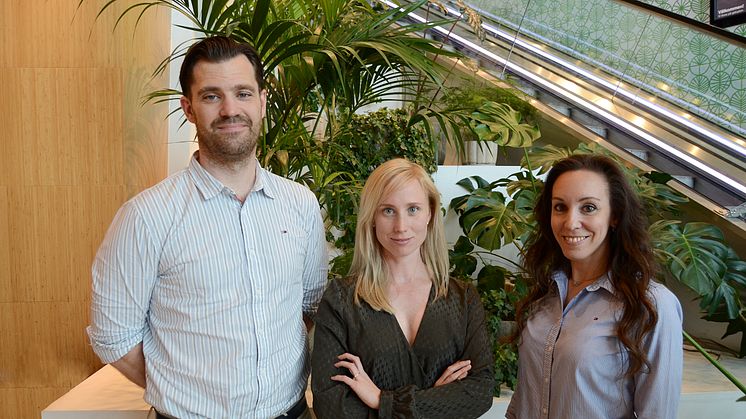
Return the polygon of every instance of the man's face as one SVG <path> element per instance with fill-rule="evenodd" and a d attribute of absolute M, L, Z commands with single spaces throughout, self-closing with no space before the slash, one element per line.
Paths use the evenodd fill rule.
<path fill-rule="evenodd" d="M 242 161 L 254 155 L 266 107 L 266 90 L 259 90 L 253 66 L 245 56 L 240 55 L 225 61 L 217 63 L 201 61 L 196 64 L 193 71 L 193 80 L 190 90 L 190 97 L 181 97 L 181 106 L 188 120 L 196 125 L 201 158 L 206 158 L 216 163 L 233 163 Z"/>

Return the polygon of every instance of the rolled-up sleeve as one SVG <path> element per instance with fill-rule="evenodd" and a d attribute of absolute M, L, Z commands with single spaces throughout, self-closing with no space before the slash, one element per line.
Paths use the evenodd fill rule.
<path fill-rule="evenodd" d="M 157 278 L 159 254 L 160 250 L 153 240 L 146 223 L 132 202 L 128 202 L 117 213 L 96 255 L 92 269 L 92 283 L 91 323 L 87 330 L 93 350 L 103 362 L 110 363 L 120 359 L 135 346 L 142 341 L 147 327 L 147 316 L 150 298 Z"/>

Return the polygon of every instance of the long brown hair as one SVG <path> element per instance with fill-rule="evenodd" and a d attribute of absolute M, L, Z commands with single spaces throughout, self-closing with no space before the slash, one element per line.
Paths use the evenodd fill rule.
<path fill-rule="evenodd" d="M 537 228 L 529 239 L 524 259 L 524 266 L 528 274 L 531 287 L 528 296 L 518 303 L 516 317 L 518 328 L 512 339 L 518 339 L 534 304 L 547 295 L 553 282 L 552 273 L 563 269 L 570 277 L 570 264 L 553 235 L 551 224 L 553 186 L 558 178 L 566 172 L 585 170 L 600 174 L 606 179 L 612 211 L 611 218 L 616 221 L 616 226 L 609 229 L 610 256 L 609 263 L 610 278 L 617 298 L 622 302 L 623 312 L 616 329 L 616 334 L 629 353 L 629 364 L 625 376 L 632 376 L 645 367 L 649 369 L 649 362 L 642 348 L 642 340 L 654 328 L 658 318 L 656 310 L 647 292 L 651 278 L 656 274 L 657 268 L 647 229 L 647 218 L 637 193 L 633 190 L 618 164 L 608 157 L 599 155 L 573 155 L 556 163 L 548 174 L 545 183 L 534 210 Z"/>

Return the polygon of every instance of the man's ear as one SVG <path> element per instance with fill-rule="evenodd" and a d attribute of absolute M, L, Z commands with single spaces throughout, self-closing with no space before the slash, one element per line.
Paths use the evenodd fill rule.
<path fill-rule="evenodd" d="M 261 114 L 262 118 L 264 118 L 266 114 L 266 107 L 267 91 L 266 89 L 262 89 L 260 93 L 261 109 Z"/>
<path fill-rule="evenodd" d="M 180 104 L 183 111 L 186 116 L 187 120 L 192 123 L 195 123 L 196 119 L 194 115 L 193 109 L 191 103 L 191 102 L 186 96 L 182 96 L 180 99 Z"/>

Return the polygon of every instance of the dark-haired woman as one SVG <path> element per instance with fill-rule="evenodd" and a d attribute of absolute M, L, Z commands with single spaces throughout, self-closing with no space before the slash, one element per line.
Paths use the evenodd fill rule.
<path fill-rule="evenodd" d="M 507 418 L 676 418 L 681 388 L 682 360 L 682 315 L 680 303 L 671 292 L 653 280 L 656 270 L 643 207 L 619 166 L 607 157 L 595 155 L 575 155 L 560 161 L 550 171 L 534 212 L 539 227 L 529 244 L 524 262 L 533 282 L 530 294 L 518 307 L 519 370 L 517 387 L 508 409 Z"/>

